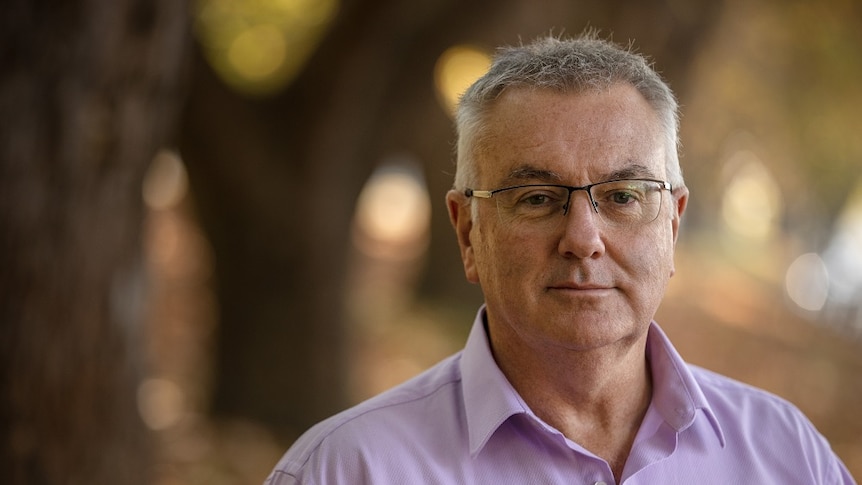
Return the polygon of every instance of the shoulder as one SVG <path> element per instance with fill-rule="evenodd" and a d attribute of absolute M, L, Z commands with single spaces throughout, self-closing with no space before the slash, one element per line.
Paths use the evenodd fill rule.
<path fill-rule="evenodd" d="M 696 366 L 690 366 L 692 371 L 730 444 L 736 442 L 763 447 L 768 446 L 774 451 L 781 450 L 785 453 L 795 454 L 800 458 L 811 458 L 817 456 L 824 458 L 831 457 L 833 453 L 829 444 L 804 413 L 791 402 L 775 394 L 759 388 Z"/>
<path fill-rule="evenodd" d="M 783 428 L 790 432 L 814 431 L 814 427 L 806 416 L 791 402 L 775 394 L 754 386 L 700 367 L 689 365 L 694 376 L 722 427 L 750 427 L 762 430 L 764 426 L 771 426 L 776 430 Z"/>
<path fill-rule="evenodd" d="M 437 433 L 454 433 L 458 429 L 462 411 L 459 368 L 460 352 L 402 384 L 318 423 L 303 434 L 286 453 L 276 467 L 266 484 L 326 482 L 323 478 L 300 480 L 303 476 L 329 476 L 328 480 L 338 482 L 338 475 L 359 476 L 369 472 L 358 469 L 387 457 L 395 457 L 407 447 L 416 445 L 416 437 Z"/>
<path fill-rule="evenodd" d="M 829 477 L 823 480 L 812 478 L 812 483 L 833 483 L 846 472 L 830 445 L 805 414 L 788 400 L 764 390 L 695 366 L 690 366 L 725 436 L 728 448 L 734 453 L 743 453 L 755 457 L 761 464 L 776 463 L 783 467 L 795 467 L 797 476 Z"/>
<path fill-rule="evenodd" d="M 717 407 L 716 411 L 731 410 L 737 413 L 748 411 L 763 413 L 778 413 L 782 415 L 794 415 L 807 420 L 798 408 L 787 400 L 777 395 L 760 388 L 697 366 L 689 364 L 692 373 L 711 406 Z"/>

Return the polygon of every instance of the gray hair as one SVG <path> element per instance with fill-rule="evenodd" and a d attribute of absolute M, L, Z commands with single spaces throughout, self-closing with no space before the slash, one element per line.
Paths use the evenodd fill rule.
<path fill-rule="evenodd" d="M 679 125 L 678 104 L 672 91 L 651 66 L 644 56 L 597 37 L 596 32 L 587 32 L 577 39 L 562 39 L 551 36 L 539 39 L 529 45 L 501 48 L 497 53 L 488 72 L 467 89 L 460 100 L 456 114 L 457 146 L 457 162 L 454 186 L 460 191 L 477 183 L 478 169 L 474 160 L 475 150 L 483 133 L 484 119 L 493 104 L 507 89 L 523 87 L 549 88 L 562 92 L 579 92 L 592 89 L 605 89 L 617 83 L 628 83 L 635 87 L 656 112 L 662 125 L 667 147 L 666 169 L 668 180 L 674 187 L 682 187 L 684 183 L 679 162 Z"/>

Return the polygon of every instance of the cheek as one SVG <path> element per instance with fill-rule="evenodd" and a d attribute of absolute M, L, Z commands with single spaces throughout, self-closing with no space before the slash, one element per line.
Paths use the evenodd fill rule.
<path fill-rule="evenodd" d="M 537 248 L 528 246 L 529 241 L 520 239 L 495 231 L 496 227 L 476 227 L 473 240 L 476 264 L 480 284 L 485 291 L 505 292 L 506 288 L 528 281 L 530 269 L 539 267 L 540 263 L 534 259 L 538 252 Z"/>
<path fill-rule="evenodd" d="M 673 247 L 670 229 L 657 224 L 652 227 L 648 227 L 629 238 L 609 238 L 608 245 L 611 259 L 616 261 L 629 283 L 629 288 L 638 287 L 640 292 L 649 293 L 657 289 L 663 290 L 663 284 L 669 280 L 673 265 Z"/>
<path fill-rule="evenodd" d="M 485 290 L 489 282 L 493 280 L 493 275 L 488 273 L 494 268 L 493 262 L 497 257 L 495 254 L 495 246 L 490 242 L 494 240 L 480 224 L 475 224 L 470 235 L 471 243 L 475 265 L 475 270 L 478 284 Z"/>
<path fill-rule="evenodd" d="M 643 291 L 649 294 L 651 299 L 662 297 L 673 271 L 673 254 L 674 250 L 672 233 L 669 227 L 658 227 L 640 240 L 636 257 L 632 262 L 631 273 L 640 279 L 643 286 Z"/>

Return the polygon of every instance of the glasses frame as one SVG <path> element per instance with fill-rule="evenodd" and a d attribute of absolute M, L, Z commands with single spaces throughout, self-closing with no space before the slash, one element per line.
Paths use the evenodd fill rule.
<path fill-rule="evenodd" d="M 478 190 L 470 188 L 465 189 L 464 194 L 468 198 L 472 197 L 486 199 L 490 199 L 496 194 L 502 192 L 521 188 L 534 187 L 554 187 L 566 189 L 568 192 L 566 203 L 563 207 L 563 216 L 567 216 L 571 202 L 571 197 L 573 192 L 582 190 L 587 193 L 594 212 L 599 215 L 598 203 L 594 200 L 591 189 L 596 186 L 609 183 L 630 181 L 645 182 L 651 182 L 659 184 L 659 190 L 665 190 L 672 192 L 672 186 L 669 182 L 656 179 L 646 178 L 618 178 L 581 186 L 571 186 L 559 184 L 527 184 L 511 186 L 490 190 Z"/>

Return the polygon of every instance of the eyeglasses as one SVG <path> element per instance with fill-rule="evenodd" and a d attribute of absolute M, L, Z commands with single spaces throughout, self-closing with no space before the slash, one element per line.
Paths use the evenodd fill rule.
<path fill-rule="evenodd" d="M 654 221 L 658 217 L 662 204 L 663 192 L 672 190 L 671 184 L 664 181 L 649 179 L 620 179 L 591 184 L 580 187 L 560 185 L 523 185 L 501 188 L 489 191 L 483 190 L 465 189 L 465 196 L 487 199 L 495 198 L 499 215 L 503 223 L 530 226 L 544 225 L 560 220 L 555 216 L 561 213 L 564 217 L 570 211 L 572 192 L 583 190 L 587 192 L 592 208 L 607 225 L 618 227 L 634 227 Z"/>

